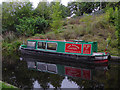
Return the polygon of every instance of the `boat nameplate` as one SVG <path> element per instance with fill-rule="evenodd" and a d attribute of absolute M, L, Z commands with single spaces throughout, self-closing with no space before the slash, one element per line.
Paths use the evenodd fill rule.
<path fill-rule="evenodd" d="M 76 53 L 81 53 L 82 48 L 82 44 L 76 44 L 66 43 L 65 48 L 65 52 Z"/>

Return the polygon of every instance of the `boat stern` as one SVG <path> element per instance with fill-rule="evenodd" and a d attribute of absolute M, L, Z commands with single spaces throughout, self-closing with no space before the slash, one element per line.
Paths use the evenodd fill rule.
<path fill-rule="evenodd" d="M 94 59 L 94 63 L 106 63 L 110 60 L 111 56 L 109 53 L 103 53 L 105 52 L 101 53 L 93 53 L 93 55 L 95 58 Z"/>

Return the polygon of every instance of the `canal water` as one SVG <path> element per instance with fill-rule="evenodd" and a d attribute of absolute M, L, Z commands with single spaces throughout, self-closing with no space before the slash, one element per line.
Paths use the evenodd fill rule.
<path fill-rule="evenodd" d="M 53 88 L 57 89 L 66 88 L 75 88 L 81 90 L 81 89 L 83 90 L 87 88 L 94 90 L 102 90 L 109 89 L 113 88 L 117 90 L 118 88 L 118 71 L 120 67 L 119 63 L 115 62 L 111 62 L 111 61 L 106 64 L 97 65 L 83 64 L 79 62 L 80 63 L 65 61 L 67 60 L 62 60 L 51 59 L 44 57 L 39 57 L 24 55 L 16 55 L 12 56 L 11 58 L 11 56 L 4 58 L 3 57 L 3 62 L 2 66 L 3 72 L 2 71 L 3 81 L 4 81 L 17 87 L 23 89 L 32 89 L 41 88 L 46 89 Z"/>

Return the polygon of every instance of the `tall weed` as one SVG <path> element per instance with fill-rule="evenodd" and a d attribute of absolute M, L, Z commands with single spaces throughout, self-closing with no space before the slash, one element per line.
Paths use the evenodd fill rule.
<path fill-rule="evenodd" d="M 16 36 L 14 32 L 10 31 L 12 32 L 7 32 L 2 35 L 3 41 L 7 42 L 11 42 L 11 41 L 15 40 Z"/>

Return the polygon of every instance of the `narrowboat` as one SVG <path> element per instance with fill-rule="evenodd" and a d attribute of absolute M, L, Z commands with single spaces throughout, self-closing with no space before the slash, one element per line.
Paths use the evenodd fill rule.
<path fill-rule="evenodd" d="M 61 58 L 59 59 L 65 58 L 71 60 L 75 59 L 74 61 L 90 62 L 91 63 L 95 62 L 98 63 L 103 63 L 108 62 L 108 61 L 110 58 L 110 54 L 105 52 L 97 52 L 97 42 L 86 42 L 83 40 L 72 40 L 68 41 L 64 40 L 56 40 L 40 39 L 30 39 L 32 40 L 27 40 L 27 44 L 26 45 L 24 44 L 19 47 L 21 48 L 19 48 L 22 54 L 27 54 L 31 55 L 44 56 L 50 58 L 50 57 L 54 58 L 52 57 Z"/>

